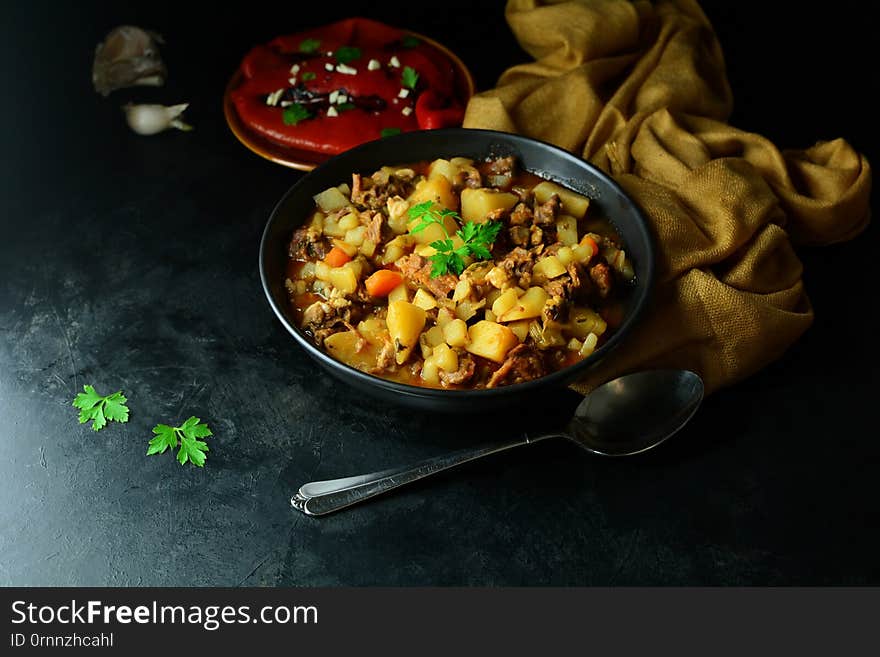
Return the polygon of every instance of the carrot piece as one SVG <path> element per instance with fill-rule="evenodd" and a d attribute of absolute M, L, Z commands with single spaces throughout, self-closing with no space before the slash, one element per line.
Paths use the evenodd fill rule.
<path fill-rule="evenodd" d="M 331 267 L 339 267 L 352 260 L 352 258 L 344 251 L 340 248 L 335 246 L 325 255 L 324 262 Z"/>
<path fill-rule="evenodd" d="M 402 283 L 403 279 L 402 275 L 398 272 L 386 269 L 380 269 L 376 271 L 365 280 L 365 286 L 368 294 L 375 297 L 381 297 L 386 296 L 395 288 Z"/>
<path fill-rule="evenodd" d="M 598 255 L 599 251 L 598 245 L 594 239 L 588 235 L 585 235 L 580 242 L 581 245 L 589 246 L 592 251 L 592 256 Z"/>

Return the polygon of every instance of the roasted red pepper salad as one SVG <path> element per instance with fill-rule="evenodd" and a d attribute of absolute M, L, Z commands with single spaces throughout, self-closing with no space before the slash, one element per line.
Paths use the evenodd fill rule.
<path fill-rule="evenodd" d="M 282 36 L 252 49 L 241 64 L 242 83 L 231 92 L 231 99 L 241 120 L 252 131 L 275 144 L 326 154 L 336 154 L 364 142 L 407 131 L 458 126 L 463 119 L 464 103 L 456 68 L 447 55 L 429 43 L 404 31 L 368 19 L 354 18 L 290 36 Z"/>
<path fill-rule="evenodd" d="M 510 156 L 479 162 L 459 157 L 399 167 L 383 167 L 370 175 L 353 174 L 352 180 L 315 195 L 316 210 L 291 237 L 286 285 L 298 325 L 329 355 L 357 369 L 397 382 L 439 388 L 491 388 L 535 379 L 586 358 L 611 335 L 623 318 L 623 300 L 636 276 L 613 226 L 591 209 L 589 198 L 518 168 Z"/>

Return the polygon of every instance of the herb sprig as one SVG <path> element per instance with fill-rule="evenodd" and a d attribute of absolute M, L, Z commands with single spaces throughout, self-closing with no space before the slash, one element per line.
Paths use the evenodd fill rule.
<path fill-rule="evenodd" d="M 307 38 L 302 41 L 299 46 L 299 51 L 306 54 L 311 54 L 317 51 L 321 44 L 320 40 L 311 38 Z"/>
<path fill-rule="evenodd" d="M 401 77 L 402 86 L 410 89 L 415 90 L 417 84 L 419 79 L 419 75 L 415 69 L 407 65 L 403 70 Z"/>
<path fill-rule="evenodd" d="M 362 55 L 362 52 L 360 48 L 351 46 L 341 46 L 334 53 L 336 59 L 339 64 L 348 64 L 353 61 L 360 59 Z"/>
<path fill-rule="evenodd" d="M 282 118 L 284 125 L 296 125 L 301 121 L 312 117 L 312 113 L 304 106 L 298 103 L 288 106 L 283 111 Z"/>
<path fill-rule="evenodd" d="M 502 226 L 500 221 L 488 221 L 484 223 L 468 222 L 463 223 L 462 228 L 456 231 L 454 235 L 461 239 L 462 244 L 456 247 L 445 225 L 445 218 L 450 216 L 461 224 L 462 220 L 455 211 L 444 208 L 434 209 L 434 201 L 427 201 L 411 207 L 408 212 L 411 219 L 420 221 L 410 230 L 411 234 L 416 234 L 424 230 L 433 223 L 439 224 L 447 237 L 429 244 L 438 252 L 428 257 L 432 264 L 431 277 L 435 278 L 450 272 L 460 275 L 465 270 L 465 258 L 472 256 L 481 260 L 491 259 L 490 247 L 495 240 Z"/>
<path fill-rule="evenodd" d="M 71 404 L 80 410 L 79 419 L 80 425 L 92 420 L 92 429 L 97 432 L 106 426 L 108 420 L 124 423 L 129 420 L 129 409 L 126 405 L 127 401 L 121 390 L 106 396 L 100 396 L 92 385 L 83 385 L 84 392 L 78 394 Z"/>
<path fill-rule="evenodd" d="M 158 424 L 153 428 L 154 438 L 150 440 L 147 455 L 163 453 L 170 448 L 174 449 L 180 447 L 176 458 L 182 466 L 188 461 L 199 467 L 204 467 L 206 459 L 206 454 L 209 450 L 208 444 L 199 439 L 213 435 L 207 424 L 201 422 L 199 417 L 191 416 L 180 427 L 173 427 L 163 424 Z"/>

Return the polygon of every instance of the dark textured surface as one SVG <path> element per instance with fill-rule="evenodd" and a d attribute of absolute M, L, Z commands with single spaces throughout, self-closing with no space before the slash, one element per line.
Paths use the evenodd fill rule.
<path fill-rule="evenodd" d="M 68 7 L 19 2 L 6 10 L 1 62 L 13 93 L 3 102 L 4 138 L 0 259 L 0 585 L 401 585 L 880 584 L 876 471 L 880 454 L 873 425 L 878 360 L 873 315 L 876 228 L 847 244 L 801 252 L 818 321 L 785 357 L 751 379 L 709 398 L 691 425 L 660 451 L 630 460 L 591 459 L 571 445 L 546 443 L 462 468 L 327 519 L 302 518 L 287 505 L 292 490 L 305 481 L 380 469 L 513 430 L 491 419 L 436 419 L 360 401 L 317 369 L 272 316 L 261 292 L 256 265 L 260 232 L 273 205 L 299 174 L 263 161 L 236 143 L 223 121 L 219 99 L 225 82 L 248 46 L 286 31 L 353 13 L 338 3 L 307 11 L 300 2 L 261 18 L 213 5 L 210 14 L 182 13 L 172 3 Z M 873 104 L 866 99 L 874 74 L 862 76 L 872 26 L 840 3 L 832 16 L 802 6 L 791 17 L 764 16 L 766 2 L 706 8 L 723 42 L 737 103 L 733 123 L 794 148 L 842 135 L 871 157 L 876 151 Z M 459 20 L 460 10 L 429 16 L 413 3 L 389 2 L 369 14 L 435 36 L 461 54 L 485 89 L 507 65 L 525 59 L 504 26 L 499 4 L 485 3 L 482 14 L 499 24 L 493 30 Z M 125 21 L 162 31 L 171 78 L 165 88 L 97 97 L 88 78 L 93 47 L 111 27 Z M 215 431 L 206 469 L 179 467 L 170 455 L 144 456 L 153 424 L 179 422 L 194 413 Z M 166 103 L 190 101 L 195 133 L 139 138 L 124 127 L 117 106 L 127 97 Z M 77 423 L 70 401 L 86 382 L 105 393 L 122 388 L 130 398 L 131 421 L 96 433 Z M 570 397 L 556 410 L 512 409 L 507 426 L 571 408 Z M 453 9 L 482 5 L 452 2 Z"/>

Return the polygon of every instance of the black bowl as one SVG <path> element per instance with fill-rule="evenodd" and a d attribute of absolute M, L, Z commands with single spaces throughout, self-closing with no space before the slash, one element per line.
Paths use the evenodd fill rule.
<path fill-rule="evenodd" d="M 608 175 L 575 155 L 549 144 L 517 135 L 486 130 L 447 129 L 405 133 L 364 144 L 333 158 L 306 175 L 290 188 L 275 207 L 265 227 L 260 249 L 259 266 L 263 287 L 273 312 L 303 349 L 333 375 L 365 393 L 391 402 L 425 410 L 459 412 L 481 411 L 539 399 L 572 382 L 603 359 L 624 341 L 631 328 L 638 320 L 648 300 L 653 281 L 654 253 L 650 232 L 639 208 Z M 623 323 L 611 337 L 589 357 L 569 367 L 532 381 L 486 390 L 449 390 L 426 388 L 393 382 L 360 371 L 334 359 L 319 349 L 295 324 L 284 285 L 288 246 L 292 233 L 314 210 L 313 196 L 327 188 L 349 181 L 353 172 L 369 174 L 382 166 L 461 156 L 475 159 L 513 155 L 521 167 L 589 197 L 593 206 L 616 227 L 634 265 L 636 276 L 634 287 L 627 296 Z"/>

